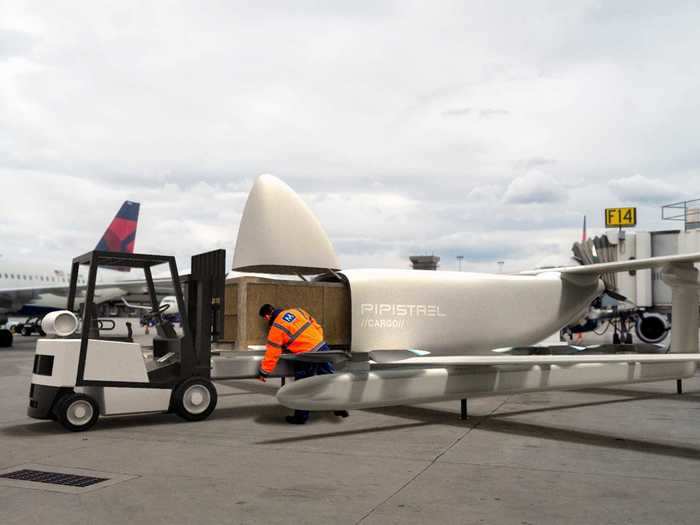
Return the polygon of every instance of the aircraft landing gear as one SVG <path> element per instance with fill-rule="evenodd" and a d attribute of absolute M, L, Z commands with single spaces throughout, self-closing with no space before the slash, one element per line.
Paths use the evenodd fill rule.
<path fill-rule="evenodd" d="M 461 404 L 460 406 L 461 410 L 460 419 L 465 421 L 468 417 L 467 403 L 467 399 L 461 399 Z"/>

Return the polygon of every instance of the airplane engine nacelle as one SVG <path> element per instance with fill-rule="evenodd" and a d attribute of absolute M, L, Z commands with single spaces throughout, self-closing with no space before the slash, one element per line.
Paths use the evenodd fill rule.
<path fill-rule="evenodd" d="M 670 328 L 667 316 L 657 313 L 643 313 L 638 319 L 635 326 L 635 331 L 638 338 L 646 343 L 653 344 L 661 342 L 666 336 Z"/>
<path fill-rule="evenodd" d="M 68 337 L 75 333 L 79 323 L 77 318 L 71 311 L 64 310 L 49 313 L 42 319 L 41 326 L 43 331 L 48 335 L 55 335 L 61 337 Z"/>

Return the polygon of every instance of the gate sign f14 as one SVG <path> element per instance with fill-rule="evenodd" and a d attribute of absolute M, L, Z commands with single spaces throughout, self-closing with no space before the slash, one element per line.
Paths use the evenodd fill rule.
<path fill-rule="evenodd" d="M 632 227 L 636 226 L 636 219 L 637 217 L 636 208 L 632 207 L 625 207 L 621 208 L 605 208 L 605 221 L 606 227 Z"/>

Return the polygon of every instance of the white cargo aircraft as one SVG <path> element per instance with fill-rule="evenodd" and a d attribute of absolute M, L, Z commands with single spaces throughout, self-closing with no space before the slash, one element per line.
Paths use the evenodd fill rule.
<path fill-rule="evenodd" d="M 43 265 L 22 261 L 12 262 L 0 258 L 0 316 L 10 313 L 29 316 L 40 316 L 51 311 L 65 308 L 70 272 L 62 268 L 69 268 L 70 260 L 64 264 L 49 264 Z M 140 203 L 125 200 L 97 245 L 95 249 L 127 253 L 133 253 L 137 229 Z M 99 274 L 98 302 L 118 299 L 126 294 L 133 288 L 143 289 L 143 280 L 135 281 L 133 286 L 125 288 L 129 280 L 134 281 L 134 277 L 116 269 Z M 0 347 L 7 347 L 12 345 L 12 333 L 0 325 Z M 78 276 L 78 286 L 85 284 L 85 276 Z"/>
<path fill-rule="evenodd" d="M 269 175 L 258 178 L 246 202 L 234 256 L 233 270 L 276 273 L 322 274 L 316 280 L 337 280 L 346 284 L 350 299 L 351 341 L 348 350 L 296 355 L 301 360 L 346 360 L 343 370 L 333 375 L 316 376 L 287 384 L 277 392 L 278 401 L 289 408 L 313 410 L 335 410 L 421 403 L 483 395 L 684 378 L 694 375 L 698 360 L 698 273 L 693 263 L 700 262 L 700 253 L 541 270 L 514 275 L 376 269 L 340 270 L 331 242 L 311 210 L 285 183 Z M 596 354 L 570 346 L 564 356 L 561 348 L 531 346 L 582 316 L 594 298 L 604 291 L 601 274 L 662 267 L 664 281 L 673 288 L 672 342 L 666 353 L 653 346 L 622 345 L 615 348 L 626 353 Z"/>

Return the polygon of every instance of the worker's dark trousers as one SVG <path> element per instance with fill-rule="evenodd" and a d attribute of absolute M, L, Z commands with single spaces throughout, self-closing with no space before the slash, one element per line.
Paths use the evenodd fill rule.
<path fill-rule="evenodd" d="M 294 367 L 295 381 L 316 375 L 332 374 L 335 373 L 335 369 L 332 363 L 311 363 L 295 362 Z M 307 420 L 309 416 L 309 411 L 299 410 L 295 410 L 294 416 L 300 419 Z M 327 344 L 324 344 L 318 351 L 325 351 L 330 350 Z"/>

